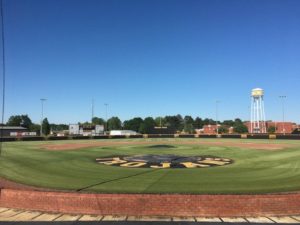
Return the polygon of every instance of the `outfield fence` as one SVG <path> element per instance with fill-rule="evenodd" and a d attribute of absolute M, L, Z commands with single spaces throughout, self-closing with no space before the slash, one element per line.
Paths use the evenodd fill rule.
<path fill-rule="evenodd" d="M 0 142 L 24 141 L 41 141 L 64 140 L 79 140 L 102 139 L 124 139 L 129 138 L 127 139 L 140 138 L 222 138 L 245 139 L 271 139 L 300 140 L 300 135 L 298 134 L 241 134 L 221 134 L 217 135 L 199 134 L 146 134 L 142 135 L 140 134 L 138 135 L 111 135 L 89 136 L 42 136 L 8 137 L 4 137 L 0 138 Z"/>

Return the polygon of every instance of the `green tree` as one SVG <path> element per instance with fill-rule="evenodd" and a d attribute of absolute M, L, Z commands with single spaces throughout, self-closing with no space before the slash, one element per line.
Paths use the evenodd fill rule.
<path fill-rule="evenodd" d="M 228 129 L 226 126 L 221 126 L 218 128 L 218 132 L 222 134 L 224 133 L 228 133 L 229 130 Z"/>
<path fill-rule="evenodd" d="M 108 130 L 120 130 L 122 128 L 122 124 L 120 119 L 117 117 L 110 117 L 112 118 L 108 119 L 107 123 L 108 125 Z"/>
<path fill-rule="evenodd" d="M 38 135 L 40 132 L 40 128 L 41 128 L 40 124 L 31 124 L 29 128 L 29 131 L 34 132 L 36 132 Z"/>
<path fill-rule="evenodd" d="M 224 120 L 222 124 L 228 126 L 233 127 L 235 123 L 233 120 Z"/>
<path fill-rule="evenodd" d="M 68 130 L 69 128 L 69 126 L 65 124 L 50 124 L 50 127 L 52 131 L 59 131 Z"/>
<path fill-rule="evenodd" d="M 195 131 L 193 125 L 194 124 L 189 123 L 187 124 L 185 124 L 184 127 L 184 132 L 187 133 L 191 134 L 195 133 Z"/>
<path fill-rule="evenodd" d="M 123 128 L 126 130 L 132 130 L 138 132 L 139 132 L 139 130 L 141 126 L 142 123 L 144 122 L 142 118 L 138 117 L 134 118 L 133 119 L 124 121 Z"/>
<path fill-rule="evenodd" d="M 195 129 L 199 129 L 203 128 L 203 120 L 201 118 L 197 117 L 196 118 L 194 121 L 194 124 L 193 125 Z"/>
<path fill-rule="evenodd" d="M 95 125 L 105 125 L 105 120 L 101 118 L 97 117 L 93 117 L 92 120 L 92 124 Z"/>
<path fill-rule="evenodd" d="M 181 115 L 179 114 L 178 113 L 175 117 L 175 125 L 176 125 L 175 127 L 177 131 L 179 131 L 183 130 L 184 125 L 184 121 Z"/>
<path fill-rule="evenodd" d="M 7 123 L 6 124 L 6 125 L 11 126 L 20 126 L 20 125 L 22 121 L 21 117 L 20 115 L 16 115 L 14 116 L 10 116 Z"/>
<path fill-rule="evenodd" d="M 185 116 L 184 119 L 184 132 L 187 133 L 194 133 L 194 128 L 193 123 L 194 125 L 194 119 L 190 116 Z"/>
<path fill-rule="evenodd" d="M 82 123 L 79 123 L 79 125 L 87 126 L 91 126 L 93 124 L 91 122 L 87 121 L 86 121 Z"/>
<path fill-rule="evenodd" d="M 155 121 L 152 117 L 149 117 L 145 118 L 143 123 L 140 125 L 139 132 L 144 134 L 148 134 L 153 132 L 154 128 L 156 125 Z"/>
<path fill-rule="evenodd" d="M 165 119 L 165 125 L 172 130 L 181 131 L 183 130 L 184 125 L 184 121 L 181 115 L 179 113 L 178 115 L 172 116 L 166 116 Z"/>
<path fill-rule="evenodd" d="M 236 125 L 243 124 L 242 120 L 238 118 L 237 117 L 234 121 L 234 125 Z"/>
<path fill-rule="evenodd" d="M 275 126 L 270 126 L 268 129 L 268 133 L 274 134 L 276 130 Z"/>
<path fill-rule="evenodd" d="M 32 121 L 31 120 L 28 116 L 29 115 L 12 115 L 14 116 L 10 116 L 10 118 L 8 120 L 7 125 L 10 126 L 21 126 L 27 128 L 28 128 L 32 125 Z"/>
<path fill-rule="evenodd" d="M 44 135 L 48 135 L 50 132 L 50 128 L 51 130 L 50 125 L 47 118 L 45 118 L 42 122 L 42 134 Z"/>
<path fill-rule="evenodd" d="M 164 117 L 156 117 L 155 120 L 155 126 L 160 127 L 161 126 L 165 126 L 166 122 L 166 121 Z"/>
<path fill-rule="evenodd" d="M 205 118 L 203 121 L 203 125 L 212 125 L 216 124 L 216 120 L 215 122 L 213 119 Z"/>
<path fill-rule="evenodd" d="M 236 123 L 238 124 L 235 124 L 233 128 L 234 132 L 239 133 L 248 133 L 248 129 L 246 125 L 245 127 L 245 125 L 241 123 Z"/>
<path fill-rule="evenodd" d="M 192 116 L 185 116 L 184 119 L 184 123 L 187 124 L 193 124 L 194 122 L 194 118 L 193 120 Z"/>

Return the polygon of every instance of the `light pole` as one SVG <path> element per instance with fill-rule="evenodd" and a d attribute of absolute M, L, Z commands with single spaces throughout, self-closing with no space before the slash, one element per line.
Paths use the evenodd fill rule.
<path fill-rule="evenodd" d="M 216 100 L 215 104 L 216 102 L 216 128 L 217 136 L 219 134 L 218 123 L 218 104 L 221 102 L 218 100 Z"/>
<path fill-rule="evenodd" d="M 0 138 L 1 138 L 0 145 L 0 154 L 1 156 L 2 148 L 3 129 L 5 110 L 5 103 L 6 97 L 5 99 L 6 87 L 6 63 L 5 44 L 5 32 L 4 25 L 3 4 L 3 0 L 1 0 L 0 6 L 1 20 L 1 31 L 0 29 L 1 34 L 0 35 L 2 47 L 1 53 L 0 53 L 2 57 L 1 64 L 2 62 L 2 67 L 1 71 L 3 75 L 2 78 L 2 98 L 1 117 L 1 123 Z"/>
<path fill-rule="evenodd" d="M 107 115 L 108 117 L 107 113 L 108 103 L 103 104 L 105 105 L 105 108 L 106 112 L 105 110 L 106 115 L 105 113 L 106 117 L 106 131 L 108 131 L 108 120 Z"/>
<path fill-rule="evenodd" d="M 162 134 L 162 117 L 160 115 L 160 134 Z"/>
<path fill-rule="evenodd" d="M 41 111 L 41 127 L 40 134 L 42 137 L 43 133 L 43 116 L 44 118 L 43 113 L 43 109 L 44 111 L 43 106 L 44 108 L 44 102 L 48 99 L 42 98 L 40 99 L 41 103 L 41 108 L 42 106 Z"/>
<path fill-rule="evenodd" d="M 285 115 L 284 106 L 284 101 L 286 98 L 286 96 L 279 96 L 280 100 L 281 98 L 282 106 L 282 113 L 283 127 L 283 133 L 285 136 L 285 127 L 284 122 L 285 124 L 285 117 L 284 119 Z"/>
<path fill-rule="evenodd" d="M 92 100 L 91 111 L 92 116 L 91 114 L 92 117 L 91 120 L 91 125 L 93 123 L 94 113 L 94 97 Z"/>

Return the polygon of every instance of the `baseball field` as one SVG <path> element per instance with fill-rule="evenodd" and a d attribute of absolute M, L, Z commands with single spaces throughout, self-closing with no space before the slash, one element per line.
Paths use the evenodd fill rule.
<path fill-rule="evenodd" d="M 146 139 L 92 140 L 81 140 L 30 142 L 11 142 L 3 143 L 3 149 L 0 159 L 0 177 L 14 182 L 44 189 L 84 192 L 113 193 L 180 193 L 203 194 L 246 194 L 292 192 L 300 190 L 300 142 L 291 140 L 260 140 L 238 139 L 190 139 L 186 138 L 162 139 Z"/>

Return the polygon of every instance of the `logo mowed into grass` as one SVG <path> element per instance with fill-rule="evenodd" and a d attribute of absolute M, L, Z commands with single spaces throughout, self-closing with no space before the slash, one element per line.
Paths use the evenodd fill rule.
<path fill-rule="evenodd" d="M 101 164 L 113 166 L 118 166 L 126 168 L 152 168 L 156 169 L 173 168 L 204 168 L 218 166 L 222 166 L 227 165 L 233 163 L 233 160 L 226 158 L 217 157 L 213 156 L 190 156 L 170 155 L 172 154 L 164 155 L 154 155 L 148 154 L 150 155 L 123 156 L 116 156 L 101 158 L 97 158 L 96 162 Z"/>

